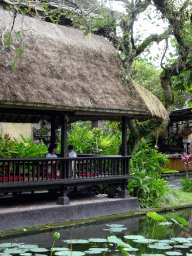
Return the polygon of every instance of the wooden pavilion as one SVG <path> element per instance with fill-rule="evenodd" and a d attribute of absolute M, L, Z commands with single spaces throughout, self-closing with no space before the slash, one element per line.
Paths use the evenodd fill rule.
<path fill-rule="evenodd" d="M 132 118 L 147 119 L 153 117 L 168 120 L 169 116 L 161 102 L 150 92 L 133 81 L 128 84 L 122 83 L 119 77 L 120 68 L 118 62 L 119 57 L 115 49 L 105 38 L 92 34 L 90 38 L 83 35 L 83 31 L 41 21 L 36 18 L 24 17 L 17 15 L 14 28 L 15 33 L 21 31 L 24 48 L 21 58 L 17 59 L 17 67 L 13 70 L 7 63 L 14 58 L 15 51 L 8 46 L 0 56 L 0 122 L 27 123 L 34 123 L 39 122 L 41 118 L 51 122 L 51 142 L 56 141 L 55 128 L 57 124 L 61 125 L 61 157 L 52 160 L 42 159 L 0 159 L 0 193 L 8 192 L 29 191 L 40 189 L 58 189 L 62 192 L 58 203 L 65 204 L 69 203 L 67 195 L 67 188 L 71 186 L 100 184 L 99 183 L 122 185 L 122 197 L 128 196 L 126 187 L 129 177 L 129 161 L 132 156 L 127 156 L 127 120 Z M 122 120 L 122 156 L 102 156 L 82 157 L 75 159 L 67 158 L 67 124 L 79 120 Z M 8 11 L 0 10 L 0 30 L 9 31 L 12 25 L 12 21 Z M 73 178 L 70 174 L 70 167 L 73 160 L 78 165 L 77 172 Z M 56 175 L 54 168 L 59 164 L 60 176 Z M 51 169 L 51 175 L 46 174 L 49 165 Z"/>

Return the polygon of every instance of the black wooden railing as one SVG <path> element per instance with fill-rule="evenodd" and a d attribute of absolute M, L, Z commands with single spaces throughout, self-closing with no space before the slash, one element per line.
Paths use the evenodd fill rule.
<path fill-rule="evenodd" d="M 93 156 L 95 157 L 59 158 L 40 158 L 4 159 L 0 159 L 0 183 L 21 182 L 54 180 L 69 179 L 78 179 L 82 178 L 85 179 L 101 177 L 111 177 L 125 175 L 129 175 L 129 161 L 132 156 Z"/>

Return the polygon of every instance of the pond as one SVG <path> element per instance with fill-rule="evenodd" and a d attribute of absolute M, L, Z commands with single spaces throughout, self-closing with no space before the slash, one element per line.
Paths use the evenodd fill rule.
<path fill-rule="evenodd" d="M 46 232 L 33 235 L 26 235 L 9 239 L 0 239 L 0 255 L 3 256 L 46 256 L 54 256 L 61 255 L 65 256 L 70 255 L 74 256 L 79 255 L 131 255 L 139 256 L 152 255 L 158 256 L 163 255 L 192 255 L 192 209 L 186 209 L 188 210 L 174 212 L 166 214 L 158 215 L 154 218 L 162 218 L 161 222 L 155 221 L 151 217 L 130 218 L 114 221 L 108 221 L 108 223 L 97 223 L 93 225 L 88 225 L 79 227 L 75 226 L 69 229 L 57 229 L 61 236 L 56 240 L 52 253 L 51 250 L 53 240 L 54 232 Z M 188 221 L 188 226 L 184 225 L 186 220 Z"/>

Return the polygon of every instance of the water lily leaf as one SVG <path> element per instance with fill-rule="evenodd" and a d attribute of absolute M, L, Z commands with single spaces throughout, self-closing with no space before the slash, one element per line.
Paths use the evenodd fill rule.
<path fill-rule="evenodd" d="M 141 256 L 164 256 L 164 254 L 141 254 Z"/>
<path fill-rule="evenodd" d="M 48 249 L 44 248 L 33 248 L 35 249 L 30 249 L 30 251 L 35 252 L 45 252 L 50 251 Z"/>
<path fill-rule="evenodd" d="M 2 243 L 1 245 L 0 243 L 0 247 L 8 248 L 11 247 L 15 247 L 19 245 L 16 243 Z"/>
<path fill-rule="evenodd" d="M 125 225 L 117 224 L 106 224 L 106 226 L 113 228 L 123 227 Z"/>
<path fill-rule="evenodd" d="M 72 244 L 70 243 L 75 244 L 85 244 L 90 242 L 88 240 L 80 239 L 74 239 L 72 240 L 64 240 L 65 244 L 66 243 Z"/>
<path fill-rule="evenodd" d="M 32 253 L 20 253 L 20 256 L 32 256 Z M 42 255 L 41 254 L 41 256 L 42 256 Z"/>
<path fill-rule="evenodd" d="M 160 243 L 168 243 L 166 244 L 174 243 L 171 239 L 167 240 L 169 239 L 164 239 L 157 241 Z"/>
<path fill-rule="evenodd" d="M 85 253 L 80 251 L 65 251 L 61 252 L 55 252 L 54 254 L 58 256 L 58 255 L 63 256 L 80 256 L 85 255 Z"/>
<path fill-rule="evenodd" d="M 184 255 L 182 253 L 175 251 L 170 251 L 165 253 L 168 255 Z"/>
<path fill-rule="evenodd" d="M 178 242 L 183 243 L 187 243 L 188 241 L 188 239 L 187 238 L 177 237 L 175 238 L 171 238 L 171 240 L 175 242 L 175 241 Z"/>
<path fill-rule="evenodd" d="M 139 249 L 138 248 L 128 247 L 129 248 L 125 248 L 122 250 L 129 251 L 138 251 Z"/>
<path fill-rule="evenodd" d="M 55 247 L 54 246 L 53 251 L 68 251 L 70 249 L 66 248 Z"/>
<path fill-rule="evenodd" d="M 93 242 L 98 243 L 96 242 L 101 243 L 109 241 L 107 239 L 99 238 L 91 238 L 87 240 L 91 241 L 89 242 Z"/>
<path fill-rule="evenodd" d="M 148 245 L 148 248 L 150 248 L 163 250 L 167 249 L 165 250 L 170 249 L 174 247 L 168 245 L 167 246 L 162 244 L 156 244 L 154 245 Z"/>
<path fill-rule="evenodd" d="M 125 236 L 124 237 L 124 238 L 129 239 L 145 239 L 144 236 L 136 235 L 127 235 Z"/>
<path fill-rule="evenodd" d="M 179 223 L 186 226 L 190 224 L 184 219 L 185 218 L 179 217 L 177 216 L 172 213 L 167 213 L 167 214 L 177 221 Z"/>
<path fill-rule="evenodd" d="M 166 220 L 163 216 L 158 214 L 155 212 L 148 212 L 146 215 L 156 221 L 162 222 L 166 222 Z"/>
<path fill-rule="evenodd" d="M 27 249 L 31 249 L 38 248 L 38 245 L 26 245 L 26 244 L 21 248 Z"/>
<path fill-rule="evenodd" d="M 125 243 L 120 239 L 115 236 L 111 236 L 107 237 L 109 243 L 114 243 L 118 245 L 120 247 L 126 248 L 131 246 L 130 245 L 126 243 Z"/>
<path fill-rule="evenodd" d="M 28 250 L 24 249 L 16 248 L 12 248 L 10 249 L 5 249 L 4 253 L 7 253 L 12 254 L 10 253 L 17 254 L 24 253 Z"/>
<path fill-rule="evenodd" d="M 90 254 L 94 254 L 101 253 L 109 250 L 107 249 L 109 248 L 89 248 L 89 250 L 83 252 Z"/>
<path fill-rule="evenodd" d="M 110 228 L 109 231 L 116 232 L 122 232 L 123 230 L 127 230 L 127 228 Z"/>
<path fill-rule="evenodd" d="M 192 245 L 184 244 L 186 245 L 176 245 L 172 247 L 176 248 L 188 248 Z"/>
<path fill-rule="evenodd" d="M 132 240 L 135 242 L 142 243 L 149 244 L 159 241 L 155 239 L 147 239 L 146 238 L 142 239 Z"/>
<path fill-rule="evenodd" d="M 160 225 L 164 225 L 164 226 L 168 225 L 172 225 L 174 223 L 170 222 L 162 222 L 158 224 Z"/>

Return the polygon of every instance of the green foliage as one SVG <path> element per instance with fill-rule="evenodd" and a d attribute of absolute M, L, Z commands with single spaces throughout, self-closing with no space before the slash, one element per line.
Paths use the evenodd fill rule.
<path fill-rule="evenodd" d="M 192 178 L 190 178 L 186 176 L 185 178 L 181 179 L 181 182 L 183 191 L 188 192 L 192 192 Z"/>
<path fill-rule="evenodd" d="M 31 137 L 27 138 L 25 138 L 21 135 L 22 140 L 19 141 L 19 143 L 16 139 L 12 140 L 11 139 L 7 133 L 3 138 L 1 134 L 0 137 L 0 158 L 34 158 L 43 157 L 47 151 L 48 150 L 46 145 L 42 142 L 38 145 L 37 145 L 33 143 L 32 142 L 33 139 Z"/>
<path fill-rule="evenodd" d="M 84 122 L 78 122 L 71 125 L 71 129 L 68 133 L 68 137 L 67 142 L 68 145 L 73 145 L 76 153 L 79 154 L 92 154 L 111 155 L 115 155 L 119 154 L 119 151 L 121 143 L 121 132 L 117 130 L 115 133 L 112 133 L 110 129 L 109 130 L 105 129 L 93 128 L 91 131 L 90 123 Z M 61 144 L 59 142 L 58 148 L 58 152 L 60 152 L 61 148 Z M 60 141 L 62 137 L 58 136 Z"/>
<path fill-rule="evenodd" d="M 15 138 L 15 148 L 16 152 L 15 157 L 18 158 L 37 158 L 44 157 L 48 150 L 46 145 L 42 142 L 38 145 L 33 143 L 32 140 L 33 140 L 31 137 L 25 138 L 21 135 L 22 140 L 21 140 L 18 142 Z"/>
<path fill-rule="evenodd" d="M 163 166 L 168 163 L 168 159 L 162 154 L 151 148 L 150 149 L 150 144 L 143 141 L 139 145 L 138 150 L 135 154 L 136 157 L 132 158 L 130 165 L 130 173 L 133 174 L 133 179 L 129 180 L 128 189 L 131 196 L 138 197 L 140 201 L 140 207 L 150 207 L 153 203 L 155 199 L 160 198 L 165 194 L 168 185 L 164 181 L 164 179 L 160 178 L 160 172 Z"/>
<path fill-rule="evenodd" d="M 146 215 L 156 221 L 162 222 L 166 222 L 166 220 L 163 216 L 158 214 L 155 212 L 148 212 Z"/>
<path fill-rule="evenodd" d="M 188 226 L 189 224 L 184 218 L 174 215 L 176 214 L 171 213 L 167 213 L 168 215 L 174 219 L 179 223 L 185 226 Z"/>
<path fill-rule="evenodd" d="M 164 94 L 163 89 L 161 86 L 161 82 L 160 78 L 161 70 L 157 70 L 154 65 L 145 61 L 141 59 L 136 59 L 133 64 L 132 71 L 132 77 L 135 81 L 149 90 L 155 95 L 163 102 L 164 102 Z"/>
<path fill-rule="evenodd" d="M 147 175 L 146 170 L 140 170 L 142 171 L 137 171 L 133 173 L 133 177 L 130 181 L 129 179 L 128 188 L 129 194 L 133 197 L 135 197 L 139 198 L 140 206 L 142 208 L 147 208 L 153 205 L 153 203 L 157 198 L 161 198 L 165 193 L 168 186 L 167 185 L 164 181 L 164 179 L 161 179 L 159 176 L 155 175 Z"/>
<path fill-rule="evenodd" d="M 131 172 L 135 172 L 135 170 L 141 171 L 142 170 L 146 170 L 146 174 L 155 173 L 159 174 L 163 166 L 167 165 L 169 160 L 165 155 L 161 154 L 163 153 L 158 153 L 155 149 L 151 148 L 151 142 L 149 141 L 141 140 L 136 152 L 134 152 L 135 158 L 132 158 L 130 166 L 130 170 Z"/>
<path fill-rule="evenodd" d="M 13 140 L 11 140 L 10 136 L 9 138 L 9 134 L 5 134 L 5 136 L 2 136 L 2 134 L 0 134 L 0 158 L 13 158 L 14 154 L 16 153 L 15 148 L 15 144 Z"/>

